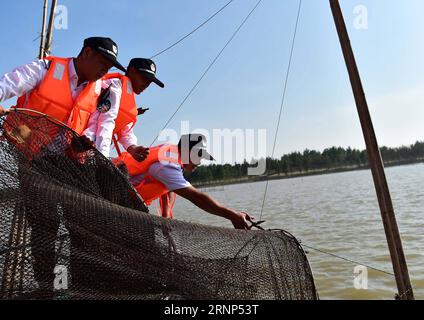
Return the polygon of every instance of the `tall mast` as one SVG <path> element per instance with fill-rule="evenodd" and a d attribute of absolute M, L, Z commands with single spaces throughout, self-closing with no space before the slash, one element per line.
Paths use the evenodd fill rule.
<path fill-rule="evenodd" d="M 49 55 L 51 51 L 51 46 L 53 33 L 54 23 L 54 15 L 57 3 L 57 0 L 53 0 L 52 3 L 50 13 L 49 22 L 48 26 L 47 37 L 45 45 L 45 55 Z"/>
<path fill-rule="evenodd" d="M 389 249 L 397 285 L 398 291 L 398 298 L 402 300 L 414 300 L 414 295 L 409 276 L 408 269 L 397 224 L 388 185 L 385 174 L 384 167 L 374 130 L 365 95 L 354 55 L 340 5 L 338 0 L 330 0 L 330 4 L 344 56 L 350 79 L 366 145 L 370 165 L 374 182 Z"/>
<path fill-rule="evenodd" d="M 44 0 L 43 11 L 42 23 L 41 38 L 40 42 L 39 59 L 43 59 L 45 56 L 45 47 L 44 49 L 45 41 L 45 35 L 47 11 L 48 0 Z"/>

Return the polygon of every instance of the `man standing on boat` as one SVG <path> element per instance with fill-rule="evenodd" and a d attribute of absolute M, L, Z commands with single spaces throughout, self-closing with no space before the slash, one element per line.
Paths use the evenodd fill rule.
<path fill-rule="evenodd" d="M 85 40 L 80 54 L 75 58 L 61 58 L 52 56 L 17 68 L 0 78 L 0 102 L 4 101 L 13 97 L 19 97 L 16 107 L 30 109 L 44 113 L 66 124 L 80 134 L 86 129 L 90 115 L 96 110 L 97 100 L 101 92 L 102 83 L 100 79 L 114 66 L 125 72 L 125 68 L 117 61 L 118 48 L 111 38 L 93 37 Z M 0 113 L 4 112 L 3 107 Z"/>
<path fill-rule="evenodd" d="M 30 109 L 46 114 L 66 124 L 80 135 L 86 129 L 90 116 L 96 109 L 102 86 L 101 78 L 106 75 L 109 69 L 114 66 L 123 71 L 126 69 L 117 61 L 118 47 L 111 38 L 93 37 L 84 40 L 83 47 L 77 58 L 70 58 L 50 57 L 19 67 L 0 78 L 0 102 L 15 97 L 19 97 L 16 107 Z M 31 230 L 31 239 L 34 276 L 38 283 L 40 292 L 48 295 L 53 292 L 55 257 L 55 242 L 59 226 L 59 219 L 57 213 L 57 204 L 51 204 L 41 216 L 28 196 L 25 203 L 25 211 Z M 50 138 L 48 143 L 54 141 L 59 134 L 55 131 Z M 0 108 L 0 116 L 6 112 L 3 108 Z M 19 174 L 22 180 L 23 174 Z M 9 113 L 8 117 L 14 115 Z"/>
<path fill-rule="evenodd" d="M 164 85 L 160 80 L 156 78 L 156 65 L 152 60 L 143 58 L 135 58 L 130 61 L 125 75 L 118 73 L 113 73 L 106 75 L 103 79 L 103 87 L 107 88 L 102 94 L 97 110 L 91 117 L 89 121 L 88 126 L 84 133 L 89 139 L 95 142 L 96 147 L 104 156 L 108 157 L 112 140 L 117 136 L 115 143 L 120 142 L 125 149 L 135 160 L 140 161 L 144 160 L 148 153 L 148 149 L 141 146 L 137 146 L 137 138 L 133 131 L 137 119 L 138 111 L 135 99 L 135 95 L 141 94 L 153 82 L 163 89 Z"/>
<path fill-rule="evenodd" d="M 176 194 L 190 201 L 195 205 L 207 212 L 230 220 L 235 228 L 240 229 L 250 229 L 253 218 L 244 212 L 238 212 L 224 206 L 210 196 L 201 192 L 191 185 L 183 176 L 183 169 L 192 172 L 200 165 L 202 159 L 211 160 L 215 160 L 206 150 L 206 139 L 204 135 L 200 134 L 188 134 L 181 137 L 178 145 L 165 144 L 150 148 L 149 156 L 141 163 L 136 161 L 127 153 L 123 153 L 114 163 L 119 164 L 119 162 L 125 163 L 130 177 L 130 181 L 139 193 L 145 202 L 149 204 L 154 200 L 159 199 L 161 204 L 162 216 L 168 218 L 173 218 L 172 209 Z"/>

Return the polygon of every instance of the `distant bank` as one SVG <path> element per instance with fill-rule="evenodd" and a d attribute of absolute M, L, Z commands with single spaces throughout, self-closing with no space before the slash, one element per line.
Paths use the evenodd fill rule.
<path fill-rule="evenodd" d="M 242 163 L 228 164 L 213 164 L 199 167 L 186 178 L 195 186 L 211 186 L 279 179 L 291 178 L 295 177 L 324 174 L 355 170 L 360 170 L 369 168 L 367 151 L 349 148 L 336 147 L 332 147 L 319 151 L 306 149 L 302 152 L 294 152 L 284 155 L 280 158 L 263 158 L 259 161 L 266 161 L 266 172 L 259 176 L 248 176 L 249 168 L 253 167 L 246 160 Z M 381 156 L 386 166 L 394 166 L 424 162 L 424 141 L 418 141 L 411 145 L 394 148 L 382 146 L 380 149 Z"/>
<path fill-rule="evenodd" d="M 221 186 L 226 185 L 257 182 L 271 180 L 288 179 L 307 176 L 319 175 L 328 174 L 351 171 L 360 170 L 365 170 L 370 169 L 368 165 L 352 165 L 348 166 L 342 166 L 324 169 L 317 169 L 305 171 L 300 171 L 287 173 L 281 173 L 268 175 L 254 176 L 250 176 L 238 178 L 232 178 L 217 180 L 213 180 L 206 182 L 199 183 L 193 182 L 192 184 L 196 187 L 201 188 Z M 422 163 L 424 164 L 424 158 L 417 158 L 419 159 L 392 161 L 388 161 L 384 163 L 385 167 L 389 167 Z"/>

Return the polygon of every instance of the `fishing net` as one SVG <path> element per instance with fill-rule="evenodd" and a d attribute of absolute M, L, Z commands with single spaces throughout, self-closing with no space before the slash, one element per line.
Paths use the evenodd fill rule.
<path fill-rule="evenodd" d="M 312 275 L 305 253 L 295 238 L 285 232 L 250 231 L 213 227 L 162 218 L 148 213 L 146 206 L 128 181 L 127 177 L 83 139 L 66 127 L 44 115 L 20 109 L 0 118 L 0 299 L 251 299 L 317 299 Z"/>

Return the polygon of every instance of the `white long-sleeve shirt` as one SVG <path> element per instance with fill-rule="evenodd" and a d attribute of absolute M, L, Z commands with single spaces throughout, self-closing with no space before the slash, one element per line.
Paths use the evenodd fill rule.
<path fill-rule="evenodd" d="M 98 84 L 96 87 L 96 91 L 110 86 L 111 96 L 110 94 L 111 103 L 111 107 L 109 111 L 105 113 L 100 113 L 97 109 L 90 118 L 87 129 L 84 133 L 89 138 L 94 141 L 97 149 L 108 158 L 109 155 L 112 136 L 115 124 L 115 120 L 119 109 L 120 99 L 122 92 L 121 82 L 117 79 L 103 80 L 98 80 Z M 15 97 L 19 97 L 26 93 L 27 97 L 31 91 L 39 85 L 46 76 L 50 62 L 46 60 L 37 60 L 28 64 L 18 67 L 0 78 L 0 102 Z M 78 78 L 75 68 L 73 58 L 69 63 L 69 75 L 71 95 L 74 101 L 85 88 L 88 82 L 84 82 L 78 86 Z M 126 150 L 129 146 L 137 144 L 137 138 L 134 134 L 132 128 L 132 123 L 121 131 L 120 142 Z"/>
<path fill-rule="evenodd" d="M 25 94 L 29 94 L 32 90 L 38 86 L 45 77 L 47 73 L 49 64 L 50 62 L 46 60 L 37 60 L 28 64 L 18 67 L 0 78 L 0 102 L 1 102 L 14 97 L 19 97 Z M 76 99 L 89 82 L 84 82 L 78 86 L 78 75 L 77 77 L 73 58 L 69 63 L 69 75 L 71 94 L 74 101 Z M 98 90 L 100 90 L 99 86 Z"/>
<path fill-rule="evenodd" d="M 118 114 L 122 92 L 122 82 L 118 79 L 108 79 L 103 81 L 102 87 L 111 89 L 109 97 L 110 107 L 108 111 L 103 113 L 97 110 L 90 117 L 87 128 L 83 134 L 87 136 L 91 140 L 95 142 L 96 147 L 104 156 L 109 157 L 112 140 L 112 137 L 115 126 L 115 121 Z M 131 122 L 122 130 L 119 136 L 119 141 L 125 149 L 126 149 L 132 145 L 137 145 L 137 138 L 133 131 L 133 125 Z"/>

